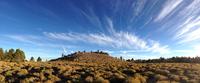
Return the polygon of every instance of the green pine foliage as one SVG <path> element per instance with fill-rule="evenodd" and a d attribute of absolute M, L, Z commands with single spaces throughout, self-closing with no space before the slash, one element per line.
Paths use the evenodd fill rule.
<path fill-rule="evenodd" d="M 34 57 L 31 57 L 30 60 L 31 62 L 35 62 L 35 61 Z"/>
<path fill-rule="evenodd" d="M 4 55 L 4 52 L 2 48 L 0 48 L 0 60 L 2 60 Z"/>
<path fill-rule="evenodd" d="M 42 60 L 39 56 L 37 59 L 37 62 L 41 62 Z"/>
<path fill-rule="evenodd" d="M 25 53 L 20 49 L 15 49 L 17 50 L 11 49 L 7 50 L 9 51 L 5 50 L 5 52 L 1 47 L 0 50 L 0 60 L 3 61 L 7 61 L 18 62 L 26 60 L 25 59 Z"/>

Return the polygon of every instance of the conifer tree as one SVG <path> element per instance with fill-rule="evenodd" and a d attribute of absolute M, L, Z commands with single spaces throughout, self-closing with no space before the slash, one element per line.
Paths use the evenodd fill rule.
<path fill-rule="evenodd" d="M 37 59 L 37 62 L 41 62 L 42 60 L 39 56 Z"/>
<path fill-rule="evenodd" d="M 15 53 L 14 53 L 12 61 L 24 61 L 25 59 L 25 55 L 23 51 L 19 49 L 16 49 Z"/>
<path fill-rule="evenodd" d="M 34 57 L 31 57 L 30 61 L 32 62 L 36 62 L 35 61 Z"/>
<path fill-rule="evenodd" d="M 2 60 L 4 55 L 4 52 L 2 48 L 0 48 L 0 60 Z"/>

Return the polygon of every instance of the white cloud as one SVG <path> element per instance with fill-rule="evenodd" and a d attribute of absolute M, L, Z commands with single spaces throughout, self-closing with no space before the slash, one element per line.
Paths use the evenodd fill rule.
<path fill-rule="evenodd" d="M 138 50 L 145 50 L 150 52 L 161 53 L 161 54 L 168 53 L 169 51 L 168 46 L 164 46 L 160 45 L 160 43 L 155 41 L 151 42 L 146 41 L 140 38 L 133 34 L 131 34 L 127 32 L 115 32 L 115 34 L 111 35 L 107 35 L 102 33 L 100 34 L 87 34 L 69 33 L 56 33 L 44 32 L 44 36 L 45 35 L 50 38 L 63 40 L 68 41 L 74 41 L 90 43 L 95 44 L 106 46 L 109 46 L 115 48 L 127 49 Z"/>
<path fill-rule="evenodd" d="M 198 17 L 194 18 L 196 17 L 187 18 L 189 19 L 185 21 L 179 28 L 180 28 L 179 31 L 177 31 L 176 35 L 173 37 L 178 40 L 179 40 L 179 43 L 185 43 L 194 41 L 199 40 L 200 40 L 200 27 L 199 29 L 200 25 L 200 16 Z"/>
<path fill-rule="evenodd" d="M 107 17 L 105 17 L 105 18 L 107 25 L 107 31 L 112 34 L 113 34 L 117 31 L 115 31 L 113 22 L 111 18 Z"/>
<path fill-rule="evenodd" d="M 155 41 L 149 49 L 150 50 L 153 52 L 158 52 L 162 54 L 166 54 L 170 53 L 170 51 L 167 45 L 163 46 L 160 45 L 160 43 L 156 42 Z"/>
<path fill-rule="evenodd" d="M 31 35 L 6 35 L 6 37 L 16 40 L 22 42 L 34 44 L 40 45 L 40 43 L 35 41 L 41 38 L 39 38 L 39 37 Z"/>
<path fill-rule="evenodd" d="M 179 42 L 182 43 L 189 42 L 196 41 L 200 40 L 200 28 L 198 29 L 197 29 L 193 31 L 192 30 L 189 34 L 188 32 L 187 34 L 182 36 L 183 39 Z"/>
<path fill-rule="evenodd" d="M 179 15 L 183 18 L 197 15 L 199 13 L 200 9 L 199 10 L 200 5 L 198 4 L 200 4 L 200 0 L 192 0 L 192 3 L 191 3 L 180 12 L 179 11 Z"/>
<path fill-rule="evenodd" d="M 142 10 L 144 7 L 147 1 L 148 0 L 140 0 L 135 3 L 134 4 L 135 6 L 131 6 L 135 8 L 134 13 L 136 16 L 139 15 L 139 14 Z M 132 4 L 132 5 L 133 5 L 133 4 Z"/>
<path fill-rule="evenodd" d="M 76 9 L 79 10 L 84 17 L 93 25 L 97 27 L 101 30 L 103 30 L 102 27 L 103 26 L 101 20 L 100 19 L 96 14 L 93 8 L 88 6 L 85 10 L 85 11 L 79 8 Z"/>
<path fill-rule="evenodd" d="M 193 0 L 193 1 L 184 7 L 183 8 L 177 15 L 179 18 L 174 19 L 174 21 L 177 19 L 179 19 L 176 24 L 173 25 L 176 27 L 173 27 L 169 30 L 174 33 L 175 33 L 173 39 L 178 41 L 178 44 L 187 44 L 192 42 L 196 42 L 200 40 L 200 17 L 199 15 L 200 11 L 199 6 L 200 8 L 200 0 Z"/>
<path fill-rule="evenodd" d="M 17 41 L 21 42 L 27 45 L 33 46 L 34 45 L 35 46 L 46 47 L 61 48 L 62 46 L 66 46 L 72 48 L 76 46 L 66 45 L 55 43 L 48 41 L 48 39 L 43 38 L 45 37 L 30 35 L 6 35 L 3 37 L 6 37 L 14 40 Z M 52 36 L 56 37 L 57 36 L 51 35 Z"/>
<path fill-rule="evenodd" d="M 164 4 L 163 8 L 159 14 L 156 18 L 155 20 L 156 22 L 162 20 L 163 19 L 175 10 L 176 8 L 183 0 L 169 0 Z"/>

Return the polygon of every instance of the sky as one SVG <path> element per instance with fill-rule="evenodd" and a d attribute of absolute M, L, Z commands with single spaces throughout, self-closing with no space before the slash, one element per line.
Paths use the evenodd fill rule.
<path fill-rule="evenodd" d="M 126 59 L 130 58 L 141 59 L 149 59 L 163 57 L 167 58 L 175 56 L 187 56 L 194 57 L 200 55 L 200 0 L 16 0 L 0 0 L 0 48 L 8 49 L 13 48 L 19 48 L 25 51 L 27 60 L 31 57 L 41 57 L 44 59 L 51 59 L 60 57 L 62 53 L 68 54 L 79 50 L 82 51 L 92 51 L 101 50 L 109 53 L 116 58 L 121 56 Z"/>

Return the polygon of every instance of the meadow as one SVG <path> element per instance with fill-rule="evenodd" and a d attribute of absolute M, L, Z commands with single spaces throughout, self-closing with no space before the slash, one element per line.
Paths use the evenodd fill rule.
<path fill-rule="evenodd" d="M 121 62 L 99 63 L 85 62 L 67 61 L 63 61 L 41 62 L 2 62 L 4 61 L 0 62 L 0 83 L 200 83 L 200 64 L 196 63 L 134 63 L 122 61 Z"/>

